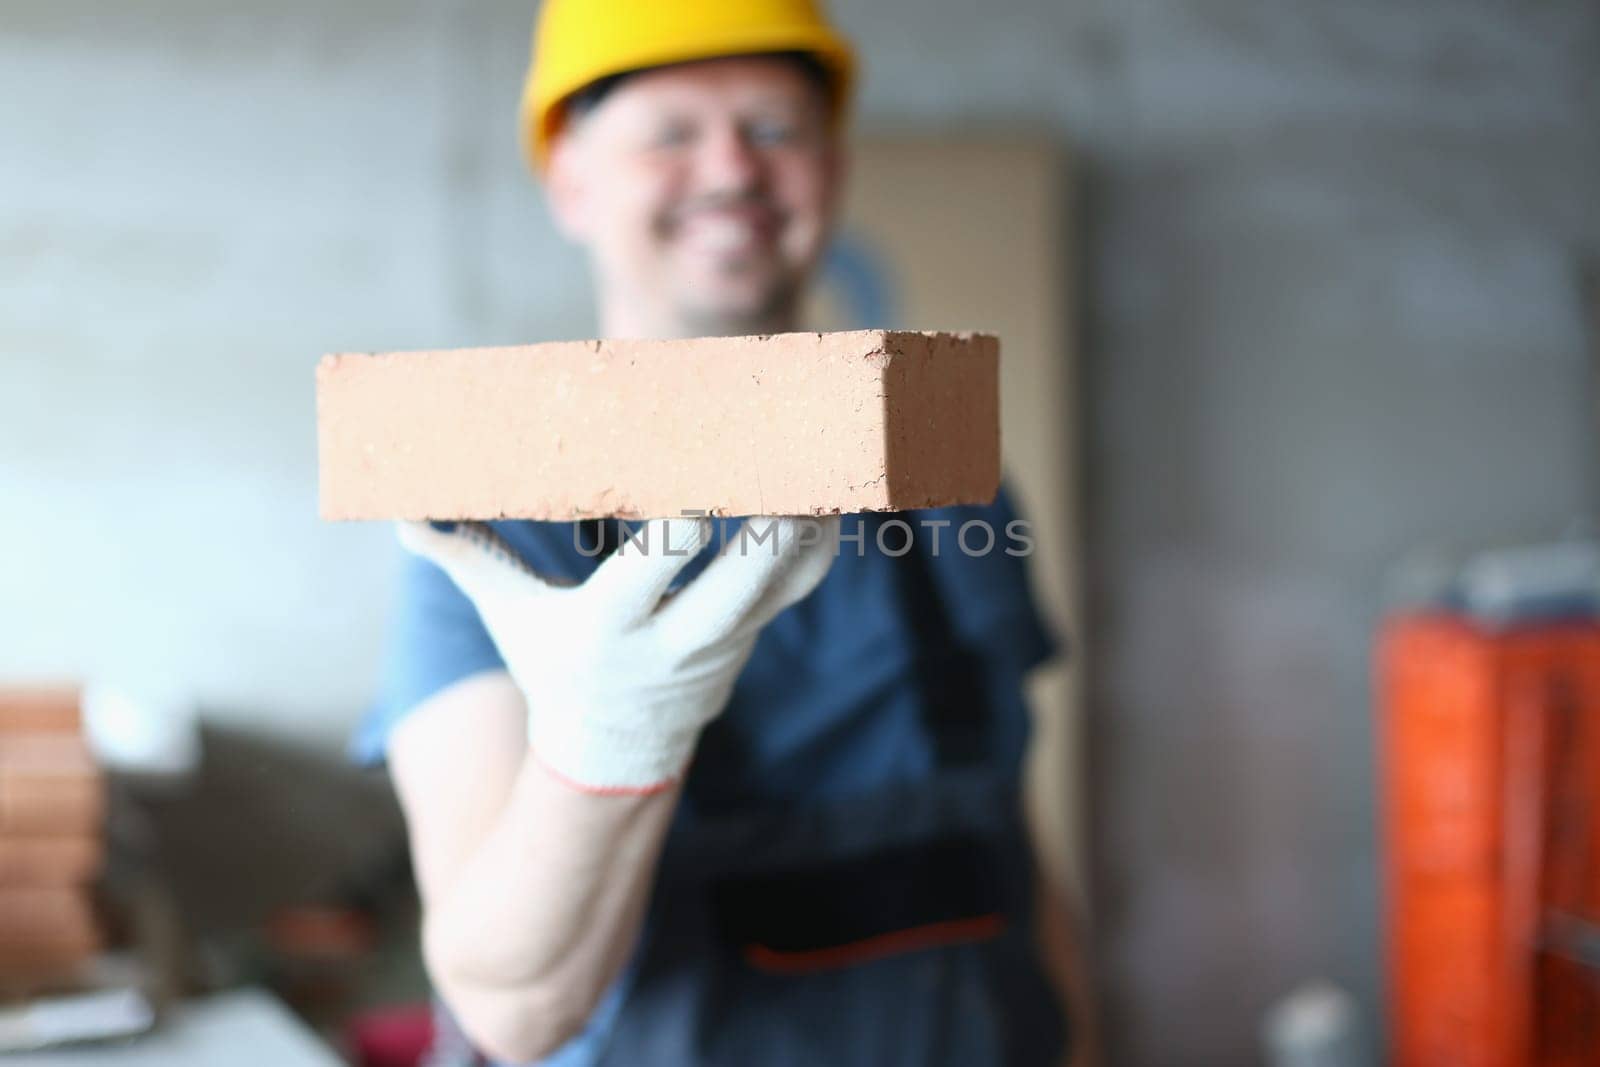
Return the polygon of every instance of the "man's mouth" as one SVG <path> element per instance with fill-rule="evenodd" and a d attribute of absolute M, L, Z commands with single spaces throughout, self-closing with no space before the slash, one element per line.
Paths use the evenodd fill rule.
<path fill-rule="evenodd" d="M 740 254 L 755 251 L 769 244 L 776 229 L 776 214 L 770 210 L 754 206 L 741 206 L 704 209 L 689 212 L 676 219 L 672 231 L 678 242 L 688 249 L 714 255 Z"/>

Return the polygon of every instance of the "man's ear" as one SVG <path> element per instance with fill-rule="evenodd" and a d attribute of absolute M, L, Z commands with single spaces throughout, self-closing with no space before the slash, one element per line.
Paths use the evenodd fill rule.
<path fill-rule="evenodd" d="M 588 235 L 587 189 L 583 179 L 584 169 L 577 160 L 581 152 L 581 139 L 568 125 L 558 130 L 550 140 L 544 177 L 546 198 L 557 229 L 569 240 L 575 243 L 583 243 Z"/>

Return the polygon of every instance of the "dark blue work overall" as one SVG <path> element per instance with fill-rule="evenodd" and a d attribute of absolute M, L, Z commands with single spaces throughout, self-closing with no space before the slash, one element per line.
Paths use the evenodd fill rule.
<path fill-rule="evenodd" d="M 1066 1038 L 1058 1000 L 1043 977 L 1034 943 L 1032 868 L 1020 808 L 1020 777 L 1029 724 L 1022 679 L 1056 649 L 1029 593 L 1023 557 L 1027 546 L 1004 494 L 994 505 L 843 518 L 840 556 L 819 588 L 764 629 L 725 712 L 702 736 L 666 846 L 640 946 L 582 1033 L 544 1063 L 567 1067 L 1029 1067 L 1059 1063 Z M 378 763 L 389 728 L 411 708 L 449 683 L 503 665 L 469 601 L 432 564 L 410 560 L 393 631 L 382 696 L 353 745 L 357 759 Z M 497 534 L 542 575 L 581 581 L 619 536 L 614 524 L 494 523 Z"/>

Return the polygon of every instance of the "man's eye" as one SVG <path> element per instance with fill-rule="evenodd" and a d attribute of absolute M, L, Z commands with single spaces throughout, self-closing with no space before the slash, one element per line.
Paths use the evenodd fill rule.
<path fill-rule="evenodd" d="M 760 147 L 776 147 L 790 144 L 797 138 L 798 130 L 794 123 L 783 121 L 763 121 L 752 122 L 747 129 L 747 135 L 751 144 Z"/>
<path fill-rule="evenodd" d="M 675 123 L 660 128 L 650 140 L 653 147 L 678 147 L 688 144 L 693 138 L 693 129 L 686 123 Z"/>

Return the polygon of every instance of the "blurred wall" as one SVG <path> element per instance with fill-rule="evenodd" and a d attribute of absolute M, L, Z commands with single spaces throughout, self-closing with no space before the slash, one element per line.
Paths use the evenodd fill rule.
<path fill-rule="evenodd" d="M 218 716 L 336 745 L 371 688 L 393 546 L 381 524 L 329 527 L 316 520 L 313 367 L 322 351 L 468 344 L 587 333 L 584 287 L 578 263 L 556 243 L 507 145 L 490 144 L 485 93 L 511 94 L 524 16 L 507 12 L 493 32 L 476 5 L 341 2 L 8 2 L 0 23 L 0 265 L 7 293 L 0 308 L 1 601 L 26 607 L 0 623 L 0 677 L 21 672 L 100 676 L 139 688 L 184 687 Z M 498 47 L 503 66 L 485 70 L 482 53 Z M 501 133 L 509 130 L 506 100 L 494 100 Z"/>
<path fill-rule="evenodd" d="M 1099 934 L 1119 1065 L 1254 1063 L 1253 1030 L 1263 1008 L 1303 978 L 1324 974 L 1354 989 L 1375 1010 L 1380 988 L 1368 652 L 1386 566 L 1415 545 L 1546 535 L 1597 505 L 1591 386 L 1572 256 L 1600 239 L 1600 10 L 1585 3 L 1132 4 L 1058 14 L 1064 61 L 1029 92 L 1053 96 L 1091 163 L 1085 396 L 1089 415 L 1090 765 Z"/>
<path fill-rule="evenodd" d="M 1600 242 L 1600 14 L 1585 0 L 1315 3 L 1028 0 L 835 0 L 843 20 L 869 48 L 863 112 L 869 125 L 937 129 L 997 124 L 1059 130 L 1084 159 L 1092 775 L 1101 949 L 1118 1065 L 1249 1063 L 1259 1010 L 1302 977 L 1326 973 L 1372 1000 L 1378 987 L 1367 653 L 1384 566 L 1413 544 L 1539 534 L 1596 504 L 1587 368 L 1569 257 Z M 589 329 L 579 263 L 556 244 L 516 163 L 509 130 L 530 5 L 499 0 L 411 1 L 9 0 L 0 18 L 0 586 L 0 671 L 178 676 L 215 707 L 331 744 L 364 698 L 372 675 L 391 549 L 381 527 L 323 528 L 314 518 L 311 369 L 320 351 L 579 336 Z"/>

